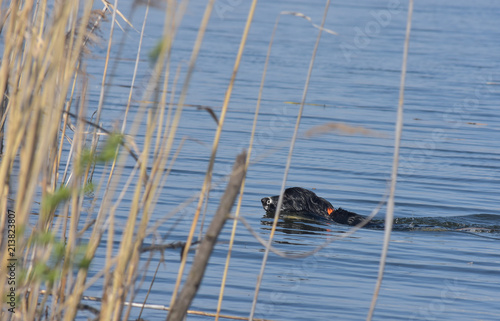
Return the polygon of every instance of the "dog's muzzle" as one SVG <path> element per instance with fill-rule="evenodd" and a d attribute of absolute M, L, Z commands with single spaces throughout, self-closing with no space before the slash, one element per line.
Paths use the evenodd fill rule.
<path fill-rule="evenodd" d="M 274 211 L 276 207 L 276 206 L 273 202 L 273 201 L 270 197 L 266 197 L 261 199 L 262 205 L 266 212 Z"/>

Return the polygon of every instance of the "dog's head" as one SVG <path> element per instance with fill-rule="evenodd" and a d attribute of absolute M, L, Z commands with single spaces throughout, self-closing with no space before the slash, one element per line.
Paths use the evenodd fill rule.
<path fill-rule="evenodd" d="M 282 213 L 297 213 L 319 215 L 328 218 L 335 210 L 331 204 L 323 198 L 317 196 L 314 192 L 298 187 L 293 187 L 285 190 L 282 205 L 280 211 Z M 270 197 L 261 198 L 262 205 L 267 213 L 275 213 L 279 200 L 279 196 L 272 196 Z"/>
<path fill-rule="evenodd" d="M 276 206 L 278 202 L 278 200 L 275 196 L 273 197 L 266 197 L 261 199 L 262 205 L 266 212 L 275 212 L 276 210 Z"/>

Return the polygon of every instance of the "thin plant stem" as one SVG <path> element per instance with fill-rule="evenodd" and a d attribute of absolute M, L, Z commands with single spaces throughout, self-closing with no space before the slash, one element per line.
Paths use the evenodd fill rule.
<path fill-rule="evenodd" d="M 244 151 L 238 155 L 234 164 L 230 178 L 225 191 L 220 201 L 219 206 L 207 230 L 206 236 L 199 244 L 200 249 L 194 257 L 190 272 L 177 301 L 172 305 L 166 321 L 179 321 L 183 319 L 186 314 L 188 309 L 198 290 L 200 284 L 202 280 L 212 252 L 217 242 L 217 239 L 230 213 L 240 189 L 245 172 L 246 152 Z"/>
<path fill-rule="evenodd" d="M 139 65 L 141 53 L 143 39 L 147 20 L 150 6 L 150 0 L 148 0 L 146 6 L 139 40 L 134 68 L 133 74 L 130 86 L 129 96 L 128 97 L 121 129 L 121 133 L 124 134 L 126 126 L 127 118 L 131 104 L 132 98 L 133 90 L 135 86 L 135 82 Z"/>
<path fill-rule="evenodd" d="M 219 297 L 217 307 L 215 320 L 218 321 L 220 316 L 221 307 L 223 299 L 228 270 L 233 247 L 240 210 L 245 187 L 246 177 L 243 177 L 242 181 L 237 205 L 235 213 L 235 218 L 234 220 L 229 243 L 225 266 L 221 283 Z M 245 172 L 247 171 L 250 163 L 254 139 L 257 126 L 257 122 L 260 109 L 261 102 L 267 70 L 271 52 L 273 41 L 278 24 L 278 20 L 277 20 L 274 27 L 268 49 L 262 76 L 256 106 L 252 128 L 245 165 Z"/>
<path fill-rule="evenodd" d="M 107 72 L 109 64 L 109 61 L 111 50 L 115 24 L 116 20 L 116 16 L 117 10 L 118 0 L 115 0 L 114 3 L 110 29 L 108 44 L 105 60 L 104 68 L 103 73 L 101 85 L 101 89 L 99 99 L 98 106 L 95 123 L 99 125 L 102 109 L 104 102 L 106 86 Z M 94 144 L 96 143 L 97 128 L 96 130 L 95 128 L 94 135 L 92 144 L 92 148 L 95 148 Z"/>
<path fill-rule="evenodd" d="M 210 0 L 207 4 L 197 36 L 188 67 L 187 73 L 179 99 L 176 111 L 170 131 L 173 133 L 176 131 L 184 104 L 188 89 L 191 76 L 194 70 L 195 63 L 197 59 L 208 23 L 216 0 Z M 199 211 L 197 211 L 193 219 L 193 223 L 186 244 L 186 250 L 181 261 L 175 286 L 172 295 L 170 305 L 173 306 L 179 289 L 182 276 L 186 262 L 187 252 L 190 246 L 197 220 L 199 215 Z M 169 151 L 173 143 L 174 135 L 172 134 L 168 136 L 167 145 L 167 151 Z"/>
<path fill-rule="evenodd" d="M 399 158 L 399 154 L 403 125 L 403 116 L 404 96 L 405 82 L 407 67 L 407 61 L 409 48 L 409 44 L 413 7 L 413 0 L 409 0 L 408 13 L 402 66 L 401 73 L 397 119 L 395 130 L 395 139 L 393 161 L 390 188 L 385 221 L 384 241 L 380 261 L 377 281 L 366 321 L 371 321 L 373 316 L 384 274 L 391 233 L 393 224 L 394 210 L 394 199 L 397 179 Z"/>
<path fill-rule="evenodd" d="M 236 77 L 246 43 L 247 38 L 253 18 L 257 1 L 258 0 L 253 0 L 248 14 L 246 23 L 240 43 L 233 69 L 232 75 L 225 95 L 218 126 L 216 131 L 211 153 L 210 159 L 204 182 L 196 210 L 183 254 L 181 263 L 174 291 L 170 305 L 173 306 L 176 298 L 186 261 L 188 251 L 191 244 L 204 200 L 204 198 L 209 189 L 211 183 L 212 173 L 221 133 L 223 126 L 233 88 Z"/>
<path fill-rule="evenodd" d="M 298 130 L 300 123 L 308 90 L 310 80 L 314 64 L 315 58 L 325 23 L 331 0 L 327 0 L 325 6 L 321 24 L 310 61 L 303 92 L 299 111 L 290 146 L 284 173 L 278 204 L 269 238 L 262 261 L 260 272 L 257 279 L 252 306 L 248 320 L 252 320 L 254 316 L 259 292 L 269 253 L 279 216 L 279 211 L 283 202 L 283 196 L 286 184 L 288 173 L 291 165 L 291 161 L 295 143 L 298 134 Z"/>
<path fill-rule="evenodd" d="M 244 30 L 241 39 L 229 84 L 225 94 L 224 100 L 215 136 L 208 168 L 205 178 L 206 178 L 203 187 L 204 193 L 202 193 L 199 204 L 200 204 L 200 208 L 206 193 L 205 207 L 200 230 L 200 238 L 202 234 L 203 223 L 207 207 L 210 190 L 213 168 L 221 134 L 229 103 L 241 60 L 246 44 L 247 37 L 251 26 L 257 3 L 257 0 L 253 0 L 248 13 Z"/>

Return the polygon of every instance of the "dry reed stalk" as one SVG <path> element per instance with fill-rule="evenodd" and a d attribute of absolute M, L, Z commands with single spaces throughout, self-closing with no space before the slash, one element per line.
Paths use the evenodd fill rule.
<path fill-rule="evenodd" d="M 2 157 L 0 168 L 0 193 L 1 223 L 5 222 L 6 208 L 12 209 L 8 203 L 8 196 L 12 194 L 15 198 L 13 209 L 16 215 L 16 225 L 17 237 L 16 252 L 19 256 L 24 252 L 25 256 L 23 262 L 19 261 L 18 269 L 26 269 L 26 279 L 18 279 L 18 296 L 28 298 L 19 302 L 19 310 L 25 320 L 31 320 L 38 315 L 37 304 L 44 304 L 48 301 L 46 296 L 40 298 L 36 290 L 27 294 L 28 286 L 33 290 L 39 289 L 44 281 L 37 274 L 37 269 L 48 262 L 55 244 L 53 240 L 41 242 L 39 238 L 42 234 L 53 238 L 59 231 L 61 224 L 53 222 L 55 208 L 46 206 L 47 200 L 55 194 L 58 180 L 57 173 L 61 160 L 59 152 L 64 141 L 58 137 L 71 81 L 75 75 L 77 63 L 81 57 L 84 36 L 91 5 L 87 4 L 83 9 L 79 24 L 74 18 L 79 3 L 65 2 L 58 3 L 53 9 L 51 19 L 45 20 L 47 3 L 43 1 L 39 2 L 40 7 L 34 7 L 32 0 L 21 3 L 16 1 L 11 3 L 9 8 L 10 14 L 1 30 L 5 39 L 4 56 L 0 70 L 1 96 L 2 98 L 8 85 L 11 91 L 8 104 L 8 126 L 6 151 Z M 41 194 L 43 200 L 37 224 L 33 227 L 32 236 L 28 238 L 23 231 L 27 226 L 31 207 L 40 196 L 36 194 Z M 83 190 L 79 185 L 68 194 L 70 200 L 79 207 L 72 210 L 71 222 L 78 220 Z M 18 159 L 20 164 L 16 189 L 11 191 L 10 186 L 13 165 Z M 74 250 L 76 230 L 72 222 L 66 248 L 67 254 Z M 65 284 L 63 279 L 53 279 L 45 285 L 52 291 L 64 289 Z M 63 261 L 57 262 L 53 268 L 69 272 L 71 264 L 69 254 Z M 7 251 L 2 251 L 2 264 L 5 263 Z M 67 215 L 70 207 L 66 206 L 60 214 Z M 5 288 L 1 287 L 0 293 L 3 297 Z M 68 38 L 67 26 L 72 30 Z M 4 238 L 1 247 L 5 249 Z"/>
<path fill-rule="evenodd" d="M 308 90 L 309 85 L 316 54 L 319 44 L 330 4 L 330 0 L 327 0 L 324 8 L 322 20 L 313 50 L 309 65 L 299 110 L 290 146 L 281 187 L 280 194 L 272 227 L 262 261 L 260 272 L 257 279 L 255 291 L 249 318 L 249 320 L 252 320 L 255 312 L 258 296 L 270 249 L 274 233 L 276 229 L 279 216 L 279 209 L 281 208 L 283 201 L 283 196 L 286 184 L 288 172 L 291 164 L 291 160 L 296 139 L 298 134 L 298 130 L 300 123 Z"/>
<path fill-rule="evenodd" d="M 121 304 L 128 294 L 127 289 L 133 288 L 139 258 L 137 250 L 145 235 L 149 216 L 153 209 L 157 197 L 156 192 L 161 185 L 160 179 L 166 170 L 168 176 L 169 170 L 165 169 L 177 128 L 182 108 L 181 103 L 175 112 L 177 117 L 172 124 L 166 124 L 163 138 L 166 143 L 162 143 L 158 140 L 162 121 L 153 123 L 151 119 L 163 118 L 164 103 L 160 103 L 159 107 L 155 109 L 155 115 L 150 110 L 148 118 L 148 127 L 157 132 L 157 138 L 155 146 L 161 145 L 161 149 L 157 152 L 156 146 L 152 161 L 151 169 L 151 176 L 144 175 L 144 188 L 141 192 L 137 192 L 137 186 L 135 195 L 142 195 L 140 199 L 134 198 L 143 212 L 142 219 L 133 241 L 127 242 L 120 253 L 125 253 L 127 248 L 133 254 L 128 262 L 123 255 L 119 254 L 117 262 L 117 270 L 126 274 L 120 277 L 116 277 L 116 270 L 114 279 L 106 281 L 104 292 L 109 293 L 106 300 L 115 303 L 118 298 L 120 307 L 114 307 L 114 311 L 110 313 L 109 309 L 103 313 L 115 319 L 121 316 Z M 149 83 L 144 97 L 145 102 L 152 90 L 157 87 L 160 72 L 165 65 L 165 81 L 168 81 L 169 62 L 163 63 L 164 59 L 168 60 L 173 34 L 181 19 L 177 15 L 174 20 L 175 5 L 168 5 L 167 10 L 164 39 L 167 41 L 167 45 L 162 46 L 162 52 L 155 68 L 155 72 Z M 196 43 L 191 63 L 191 69 L 188 74 L 192 73 L 200 45 Z M 131 132 L 134 133 L 138 130 L 141 117 L 135 117 Z M 137 214 L 130 215 L 127 224 L 132 228 L 136 223 Z M 111 253 L 113 238 L 108 238 L 108 260 L 111 259 Z M 139 112 L 144 113 L 146 105 L 142 104 Z M 186 76 L 185 89 L 189 83 L 189 77 Z M 201 29 L 199 41 L 204 37 Z M 117 188 L 115 182 L 110 190 Z M 163 93 L 167 91 L 165 82 Z M 142 168 L 143 159 L 138 164 Z M 109 225 L 110 231 L 115 228 Z M 124 245 L 124 238 L 120 244 Z M 124 169 L 121 165 L 120 171 Z M 107 286 L 112 283 L 112 287 Z M 147 134 L 153 135 L 153 132 Z"/>
<path fill-rule="evenodd" d="M 47 296 L 40 297 L 37 291 L 45 281 L 38 271 L 48 262 L 55 245 L 53 238 L 59 231 L 60 224 L 55 224 L 52 230 L 55 207 L 46 207 L 43 200 L 37 224 L 33 227 L 31 236 L 23 234 L 28 225 L 29 215 L 36 198 L 48 199 L 56 192 L 57 172 L 61 159 L 59 155 L 60 145 L 65 141 L 58 138 L 69 86 L 74 77 L 83 46 L 83 37 L 92 4 L 88 3 L 82 11 L 81 23 L 77 24 L 73 18 L 80 5 L 75 2 L 61 2 L 54 6 L 49 24 L 45 22 L 46 10 L 46 1 L 39 2 L 40 7 L 34 7 L 32 1 L 13 1 L 8 8 L 10 13 L 1 28 L 5 42 L 2 64 L 0 68 L 0 96 L 4 97 L 9 87 L 11 92 L 2 124 L 6 121 L 8 125 L 6 133 L 6 149 L 1 159 L 0 172 L 0 187 L 1 229 L 5 230 L 7 209 L 15 212 L 16 247 L 17 271 L 26 270 L 26 277 L 17 279 L 16 295 L 27 300 L 20 300 L 17 312 L 26 320 L 33 320 L 40 312 L 36 306 L 47 303 Z M 78 217 L 83 189 L 78 186 L 68 196 L 75 206 L 71 218 L 71 226 L 65 253 L 70 253 L 75 244 L 75 222 Z M 64 279 L 51 279 L 45 284 L 52 292 L 59 288 L 64 295 Z M 53 268 L 59 270 L 63 264 L 62 272 L 71 270 L 70 254 L 57 263 Z M 6 238 L 1 237 L 2 265 L 6 266 L 9 252 L 6 248 Z M 19 172 L 17 176 L 17 186 L 11 190 L 12 169 L 15 163 L 19 163 Z M 61 216 L 68 215 L 69 206 L 65 206 Z M 67 37 L 67 26 L 71 26 L 71 36 Z M 49 241 L 41 241 L 40 236 L 50 237 Z M 0 295 L 4 297 L 5 286 L 0 288 Z M 15 198 L 12 204 L 8 204 L 11 195 Z M 28 287 L 35 291 L 27 293 Z M 58 295 L 63 301 L 65 296 Z M 76 178 L 72 181 L 80 183 Z"/>
<path fill-rule="evenodd" d="M 140 303 L 134 302 L 125 302 L 124 305 L 132 307 L 136 307 L 154 310 L 158 310 L 169 311 L 172 309 L 171 308 L 163 305 L 149 304 Z M 187 310 L 187 314 L 215 317 L 217 314 L 209 312 L 194 310 Z M 249 318 L 236 316 L 228 315 L 220 315 L 221 318 L 233 320 L 246 320 Z M 83 296 L 82 299 L 84 300 L 96 302 L 102 302 L 102 298 L 90 296 Z M 91 307 L 90 308 L 86 308 L 96 315 L 99 311 Z M 272 320 L 266 319 L 254 319 L 254 321 L 270 321 Z M 40 293 L 43 294 L 48 294 L 46 290 L 41 290 Z"/>
<path fill-rule="evenodd" d="M 164 124 L 164 111 L 167 105 L 168 81 L 170 74 L 170 70 L 171 66 L 170 59 L 173 42 L 180 23 L 186 11 L 188 2 L 187 0 L 183 0 L 177 4 L 172 0 L 166 5 L 177 10 L 167 8 L 167 15 L 169 12 L 172 16 L 168 19 L 169 24 L 165 26 L 172 36 L 166 37 L 161 41 L 163 45 L 159 55 L 161 57 L 166 55 L 166 59 L 164 75 L 165 82 L 161 91 L 161 98 L 159 102 L 159 106 L 160 114 L 158 118 L 158 128 L 154 152 L 155 155 L 169 155 L 172 147 L 170 143 L 165 149 L 164 144 L 161 144 L 162 140 L 167 141 L 169 136 L 175 136 L 179 118 L 172 120 L 172 114 L 174 106 L 173 102 L 175 95 L 175 87 L 177 84 L 180 73 L 180 64 L 179 66 L 172 85 L 173 87 L 167 112 L 167 117 Z M 190 80 L 198 54 L 200 48 L 195 44 L 186 77 L 183 88 L 185 91 L 181 95 L 187 95 L 187 91 Z M 204 31 L 198 35 L 197 41 L 201 42 L 204 36 Z M 184 106 L 177 105 L 179 117 L 182 112 Z M 160 167 L 152 168 L 152 172 L 158 171 Z M 157 101 L 158 92 L 155 92 L 155 96 L 154 101 Z M 167 163 L 158 164 L 164 166 Z M 163 132 L 160 130 L 163 126 Z M 171 131 L 171 126 L 174 127 Z"/>
<path fill-rule="evenodd" d="M 197 253 L 194 258 L 191 270 L 186 280 L 183 288 L 178 298 L 168 314 L 167 321 L 179 321 L 183 319 L 200 285 L 210 257 L 219 235 L 225 223 L 229 216 L 235 200 L 240 190 L 245 173 L 245 167 L 247 155 L 245 151 L 237 156 L 233 168 L 232 173 L 225 191 L 221 199 L 219 206 L 205 235 L 199 246 Z"/>
<path fill-rule="evenodd" d="M 108 219 L 109 219 L 108 240 L 106 247 L 106 264 L 104 270 L 104 293 L 110 291 L 105 287 L 111 283 L 111 275 L 109 272 L 111 269 L 112 263 L 117 261 L 112 257 L 114 238 L 115 235 L 114 230 L 114 221 L 116 209 L 119 203 L 128 189 L 135 174 L 135 169 L 130 174 L 126 185 L 123 187 L 122 192 L 114 206 L 110 209 Z M 149 10 L 149 0 L 146 8 L 140 35 L 132 79 L 124 117 L 120 133 L 125 135 L 126 124 L 127 118 L 131 103 L 133 90 L 135 86 L 135 81 L 137 73 L 145 27 Z M 110 196 L 116 188 L 116 184 L 112 184 L 112 178 L 115 173 L 116 159 L 112 163 L 108 179 L 106 191 L 111 191 Z M 120 166 L 116 176 L 120 177 L 123 170 L 123 166 Z M 108 200 L 108 192 L 103 199 Z M 106 302 L 107 304 L 109 299 L 106 295 Z M 147 179 L 147 173 L 144 177 L 144 179 Z M 110 309 L 106 309 L 106 313 L 108 313 Z M 122 44 L 124 39 L 122 38 Z M 125 32 L 123 36 L 125 37 Z M 100 233 L 99 240 L 101 235 Z"/>
<path fill-rule="evenodd" d="M 244 194 L 246 177 L 243 178 L 240 189 L 238 201 L 235 213 L 235 218 L 233 222 L 226 260 L 220 288 L 218 301 L 216 310 L 215 321 L 219 320 L 227 277 L 236 231 L 242 200 Z M 247 158 L 245 162 L 245 172 L 247 171 L 250 164 L 251 156 L 257 123 L 265 80 L 274 37 L 277 25 L 275 25 L 271 37 L 270 44 L 269 44 L 260 84 L 258 97 L 257 99 L 249 144 L 247 154 Z"/>
<path fill-rule="evenodd" d="M 161 176 L 165 171 L 164 169 L 168 159 L 179 120 L 182 110 L 183 105 L 179 103 L 176 113 L 177 118 L 175 118 L 169 130 L 169 122 L 168 118 L 164 131 L 164 140 L 168 142 L 161 144 L 161 150 L 157 153 L 155 147 L 155 156 L 153 160 L 151 175 L 151 179 L 146 182 L 143 196 L 141 203 L 144 211 L 151 212 L 155 203 L 152 199 L 157 199 L 155 192 L 162 184 L 158 185 Z M 164 35 L 167 45 L 162 46 L 161 58 L 165 56 L 164 52 L 169 52 L 171 45 L 171 39 L 173 39 L 173 30 L 171 26 L 177 27 L 181 19 L 176 17 L 176 24 L 173 23 L 174 6 L 172 0 L 167 7 L 167 20 L 165 24 L 165 31 Z M 203 37 L 203 31 L 206 26 L 206 21 L 205 26 L 200 32 L 198 41 L 193 52 L 189 71 L 184 86 L 185 90 L 184 95 L 185 95 L 189 81 L 190 76 L 194 68 L 194 64 L 200 47 L 199 43 Z M 145 96 L 146 100 L 153 87 L 157 86 L 157 80 L 163 65 L 163 59 L 159 59 L 158 63 L 155 67 L 155 72 L 148 85 Z M 132 269 L 128 270 L 128 275 L 125 284 L 132 285 L 133 276 L 136 272 L 136 265 L 133 265 Z M 142 239 L 145 232 L 145 220 L 141 226 L 141 232 L 137 241 L 134 245 L 139 244 Z M 113 238 L 108 238 L 108 258 L 111 258 L 111 251 L 113 242 Z M 136 117 L 131 132 L 135 132 L 138 128 L 140 117 Z M 161 103 L 159 109 L 162 116 L 163 113 L 164 103 Z M 137 247 L 134 247 L 134 258 L 139 258 L 135 253 Z M 145 104 L 142 104 L 140 110 L 144 110 Z M 116 287 L 110 292 L 114 295 Z M 171 166 L 175 160 L 175 156 L 170 164 Z M 158 123 L 159 129 L 162 122 Z M 115 284 L 120 280 L 115 279 Z M 164 78 L 168 80 L 168 74 Z M 110 230 L 114 228 L 110 224 Z M 184 3 L 181 7 L 185 7 L 185 0 Z M 168 62 L 166 72 L 168 73 Z M 164 87 L 164 92 L 166 92 L 166 87 Z M 118 308 L 114 311 L 118 313 Z M 151 129 L 155 126 L 149 126 Z M 169 170 L 166 171 L 168 176 Z M 169 107 L 169 115 L 171 109 Z M 161 136 L 157 135 L 157 138 Z M 159 141 L 157 141 L 156 147 Z"/>
<path fill-rule="evenodd" d="M 41 35 L 45 24 L 37 19 L 44 15 L 35 15 L 32 22 L 30 18 L 33 12 L 31 6 L 27 3 L 19 12 L 16 3 L 11 3 L 10 9 L 13 14 L 8 22 L 9 26 L 4 29 L 6 42 L 2 67 L 2 83 L 2 88 L 6 89 L 8 79 L 12 89 L 9 110 L 8 150 L 2 159 L 0 181 L 2 181 L 1 192 L 2 223 L 4 220 L 9 192 L 9 182 L 12 166 L 19 152 L 21 163 L 15 208 L 18 233 L 22 235 L 22 227 L 26 224 L 40 176 L 42 179 L 42 191 L 44 195 L 53 190 L 54 173 L 52 165 L 58 160 L 55 156 L 57 135 L 68 85 L 74 70 L 74 59 L 63 52 L 66 47 L 65 24 L 72 12 L 72 7 L 67 5 L 60 7 L 57 13 L 60 20 L 48 27 L 47 37 L 38 41 L 37 35 Z M 51 245 L 27 247 L 26 239 L 19 235 L 16 251 L 21 254 L 23 249 L 32 250 L 34 263 L 46 261 Z M 49 211 L 45 211 L 39 216 L 38 233 L 46 230 L 53 214 Z M 29 295 L 29 301 L 36 304 L 29 306 L 21 304 L 21 309 L 30 318 L 34 317 L 38 295 Z M 63 62 L 59 66 L 52 65 L 53 61 Z M 39 287 L 40 283 L 34 282 L 32 287 Z M 5 255 L 1 262 L 5 262 Z M 3 294 L 3 287 L 0 291 Z"/>
<path fill-rule="evenodd" d="M 129 94 L 127 101 L 127 105 L 125 109 L 125 115 L 122 124 L 121 132 L 124 134 L 126 126 L 127 118 L 131 104 L 132 99 L 133 91 L 135 84 L 136 77 L 138 70 L 143 39 L 150 6 L 150 0 L 148 0 L 146 5 L 146 9 L 144 15 L 138 46 L 132 79 Z M 128 306 L 125 315 L 124 319 L 129 319 L 130 312 L 131 310 L 131 306 Z M 108 257 L 111 257 L 112 249 L 112 243 L 108 243 Z M 124 33 L 122 39 L 121 44 L 124 44 L 126 33 Z M 134 252 L 136 261 L 138 259 L 138 253 Z M 142 242 L 138 245 L 142 244 L 143 237 L 139 236 L 140 242 Z M 141 233 L 144 234 L 144 228 L 141 228 Z M 159 122 L 158 128 L 161 128 L 161 122 Z M 149 214 L 147 208 L 143 211 Z M 132 275 L 136 274 L 134 269 Z M 160 109 L 163 114 L 163 108 L 160 108 Z M 148 218 L 149 218 L 149 215 L 143 215 Z M 113 167 L 117 163 L 113 162 Z M 169 82 L 166 79 L 165 84 Z M 112 174 L 110 172 L 110 180 Z M 134 282 L 129 281 L 129 284 Z M 135 10 L 135 5 L 133 7 Z M 167 79 L 169 78 L 167 77 L 164 78 Z"/>
<path fill-rule="evenodd" d="M 366 320 L 368 321 L 372 320 L 383 278 L 386 261 L 390 240 L 393 223 L 394 211 L 394 200 L 397 180 L 399 159 L 399 152 L 403 126 L 403 113 L 405 84 L 409 46 L 413 8 L 413 0 L 409 0 L 408 12 L 404 48 L 399 92 L 399 96 L 397 114 L 397 120 L 395 128 L 395 137 L 393 161 L 391 176 L 391 181 L 385 221 L 384 234 L 384 241 L 379 266 L 378 276 L 368 315 Z"/>
<path fill-rule="evenodd" d="M 188 66 L 188 70 L 186 76 L 186 80 L 182 88 L 172 126 L 171 131 L 177 128 L 177 125 L 180 119 L 180 115 L 186 98 L 188 87 L 188 83 L 194 69 L 195 62 L 196 62 L 201 45 L 215 2 L 214 0 L 210 0 L 207 4 L 203 16 L 192 53 Z M 200 196 L 200 200 L 198 204 L 187 240 L 186 250 L 185 251 L 179 269 L 178 275 L 172 296 L 170 305 L 174 305 L 186 262 L 187 252 L 191 244 L 194 233 L 194 230 L 199 217 L 199 213 L 202 203 L 206 185 L 204 183 Z M 173 142 L 173 135 L 169 135 L 167 143 L 167 150 L 170 150 Z M 207 171 L 207 176 L 210 175 Z"/>
<path fill-rule="evenodd" d="M 164 26 L 163 37 L 165 41 L 159 56 L 160 58 L 156 62 L 153 74 L 149 80 L 144 94 L 144 98 L 135 117 L 128 136 L 135 137 L 143 120 L 143 116 L 147 108 L 149 96 L 157 93 L 157 87 L 160 82 L 160 78 L 164 65 L 169 65 L 169 55 L 165 56 L 165 52 L 170 52 L 171 47 L 175 34 L 175 28 L 171 28 L 175 21 L 178 25 L 182 19 L 182 13 L 177 15 L 175 13 L 175 1 L 169 0 L 166 10 L 166 17 Z M 141 38 L 136 57 L 136 64 L 134 68 L 134 73 L 132 79 L 132 83 L 127 102 L 125 113 L 125 117 L 122 123 L 121 132 L 125 133 L 126 121 L 132 100 L 132 92 L 134 88 L 135 79 L 141 50 L 140 45 L 141 45 L 147 16 L 145 16 L 141 33 Z M 160 159 L 165 163 L 165 158 L 169 156 L 169 151 L 158 156 L 155 152 L 153 163 L 152 175 L 155 176 L 155 169 Z M 116 186 L 111 183 L 111 174 L 110 176 L 107 191 L 114 191 Z M 160 104 L 159 108 L 155 108 L 159 114 L 163 114 L 164 106 Z M 171 133 L 165 129 L 165 135 L 170 134 L 175 135 L 175 130 Z M 123 166 L 120 166 L 120 174 L 115 176 L 121 176 Z M 165 76 L 165 82 L 168 82 L 168 72 Z M 158 122 L 158 132 L 162 124 Z M 126 158 L 122 157 L 122 161 Z M 169 128 L 168 125 L 164 127 Z"/>
<path fill-rule="evenodd" d="M 182 258 L 174 290 L 171 301 L 171 306 L 174 305 L 182 277 L 186 261 L 187 253 L 191 244 L 194 233 L 205 197 L 208 199 L 208 195 L 210 188 L 213 168 L 220 138 L 232 91 L 241 60 L 242 55 L 245 47 L 247 38 L 254 14 L 257 1 L 253 0 L 249 11 L 234 65 L 232 74 L 225 96 L 215 135 L 210 158 L 208 167 L 195 214 L 188 237 L 187 242 Z M 209 3 L 213 6 L 213 2 Z M 202 232 L 200 228 L 200 236 Z"/>
<path fill-rule="evenodd" d="M 252 0 L 238 49 L 231 77 L 225 94 L 221 112 L 219 117 L 217 129 L 215 135 L 210 158 L 207 172 L 205 177 L 205 181 L 202 188 L 202 191 L 199 202 L 199 208 L 197 211 L 201 210 L 201 206 L 204 200 L 205 194 L 207 195 L 205 201 L 206 203 L 202 223 L 200 229 L 200 237 L 202 236 L 203 222 L 208 204 L 213 168 L 221 134 L 231 96 L 243 53 L 245 48 L 248 35 L 254 16 L 257 3 L 257 0 Z"/>

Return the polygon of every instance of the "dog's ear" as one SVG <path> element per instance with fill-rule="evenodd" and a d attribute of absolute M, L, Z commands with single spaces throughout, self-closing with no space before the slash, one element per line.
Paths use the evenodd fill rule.
<path fill-rule="evenodd" d="M 311 197 L 310 198 L 310 203 L 315 206 L 317 206 L 321 203 L 320 198 L 315 195 Z"/>
<path fill-rule="evenodd" d="M 315 201 L 315 197 L 309 197 L 305 199 L 305 203 L 306 203 L 308 208 L 306 209 L 309 211 L 314 210 L 314 209 L 317 205 Z"/>

